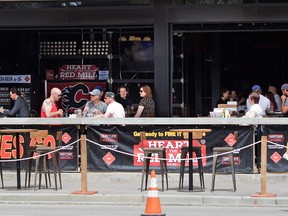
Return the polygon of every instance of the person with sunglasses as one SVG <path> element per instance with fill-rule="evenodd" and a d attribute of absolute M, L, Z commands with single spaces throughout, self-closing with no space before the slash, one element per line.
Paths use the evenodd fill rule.
<path fill-rule="evenodd" d="M 136 113 L 134 117 L 155 117 L 155 103 L 153 97 L 151 88 L 147 85 L 143 85 L 140 89 L 139 91 L 141 99 Z"/>
<path fill-rule="evenodd" d="M 90 96 L 90 101 L 87 102 L 83 110 L 84 115 L 85 114 L 89 114 L 90 115 L 86 115 L 91 117 L 93 116 L 99 112 L 103 114 L 106 112 L 107 108 L 107 104 L 100 100 L 102 95 L 100 90 L 98 89 L 94 89 L 93 91 L 89 92 Z"/>
<path fill-rule="evenodd" d="M 56 87 L 55 87 L 53 88 L 52 88 L 50 93 L 50 97 L 44 100 L 41 107 L 41 118 L 54 118 L 63 117 L 63 111 L 62 109 L 58 109 L 56 102 L 58 102 L 60 99 L 62 95 L 62 93 L 60 89 Z"/>

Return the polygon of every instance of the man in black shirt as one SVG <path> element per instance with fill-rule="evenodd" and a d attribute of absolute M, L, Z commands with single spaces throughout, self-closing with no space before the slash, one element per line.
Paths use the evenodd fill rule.
<path fill-rule="evenodd" d="M 132 102 L 128 94 L 128 88 L 125 86 L 120 86 L 118 89 L 118 93 L 115 99 L 118 103 L 120 103 L 127 112 L 133 111 L 134 109 L 133 105 L 132 107 Z"/>

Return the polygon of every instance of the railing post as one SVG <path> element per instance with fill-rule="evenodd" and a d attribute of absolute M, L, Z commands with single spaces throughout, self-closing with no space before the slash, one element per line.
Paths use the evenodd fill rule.
<path fill-rule="evenodd" d="M 267 136 L 262 136 L 261 139 L 261 192 L 255 193 L 250 196 L 255 197 L 275 197 L 276 195 L 277 194 L 271 193 L 267 193 L 266 190 L 267 171 Z"/>
<path fill-rule="evenodd" d="M 89 195 L 97 193 L 99 191 L 87 191 L 87 149 L 86 138 L 86 134 L 81 134 L 81 139 L 80 143 L 81 147 L 81 191 L 76 191 L 71 193 L 74 194 L 84 194 Z"/>

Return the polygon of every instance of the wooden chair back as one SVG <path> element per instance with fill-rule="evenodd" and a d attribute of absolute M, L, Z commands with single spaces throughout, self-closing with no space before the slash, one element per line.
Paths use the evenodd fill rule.
<path fill-rule="evenodd" d="M 35 132 L 30 132 L 30 139 L 35 138 L 43 138 L 41 139 L 48 137 L 48 130 L 39 130 Z"/>

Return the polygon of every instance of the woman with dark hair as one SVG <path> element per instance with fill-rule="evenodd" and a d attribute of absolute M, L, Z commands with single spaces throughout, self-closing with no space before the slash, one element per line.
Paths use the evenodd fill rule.
<path fill-rule="evenodd" d="M 219 104 L 227 104 L 228 100 L 229 102 L 230 93 L 228 89 L 223 89 L 222 91 L 221 89 L 221 94 L 219 99 L 217 101 L 215 106 L 217 109 L 218 105 Z"/>
<path fill-rule="evenodd" d="M 270 101 L 270 111 L 275 112 L 277 111 L 277 106 L 276 101 L 274 95 L 271 91 L 269 91 L 265 94 L 265 98 L 266 96 Z"/>
<path fill-rule="evenodd" d="M 261 106 L 258 104 L 260 99 L 260 95 L 258 93 L 254 92 L 251 92 L 249 96 L 248 101 L 251 105 L 251 107 L 243 117 L 254 118 L 260 118 L 264 115 L 266 114 L 264 113 L 263 112 Z"/>
<path fill-rule="evenodd" d="M 139 91 L 140 95 L 142 98 L 138 106 L 137 113 L 136 111 L 135 117 L 154 117 L 155 115 L 155 104 L 152 93 L 151 88 L 147 85 L 143 85 L 140 89 Z"/>
<path fill-rule="evenodd" d="M 24 97 L 22 97 L 20 92 L 15 88 L 11 88 L 10 91 L 10 98 L 14 101 L 14 105 L 12 109 L 13 110 L 4 110 L 2 106 L 0 109 L 0 112 L 4 114 L 5 116 L 9 116 L 26 117 L 30 117 L 30 110 L 27 102 Z"/>

